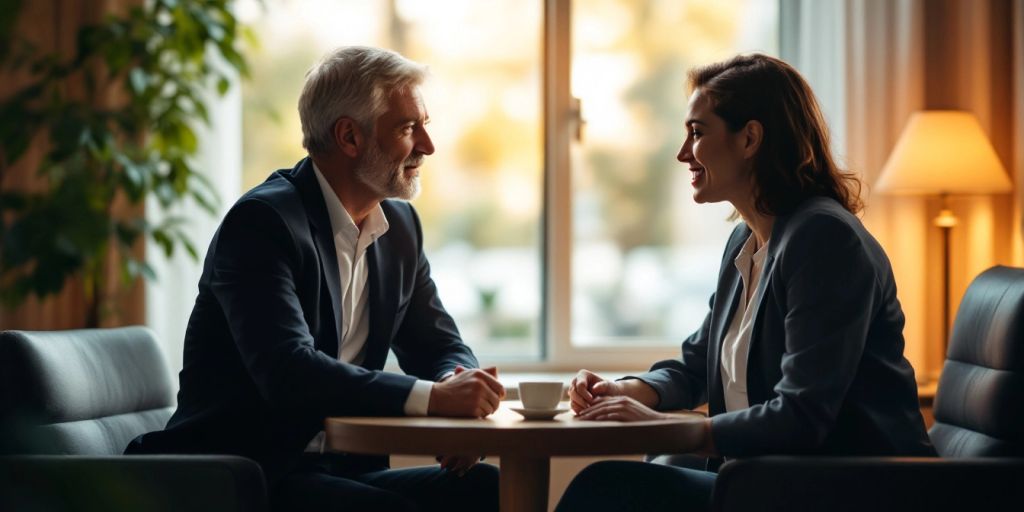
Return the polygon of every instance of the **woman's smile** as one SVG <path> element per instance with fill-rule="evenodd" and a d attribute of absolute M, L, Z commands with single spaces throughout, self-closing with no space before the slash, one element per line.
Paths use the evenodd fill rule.
<path fill-rule="evenodd" d="M 696 186 L 701 179 L 705 174 L 705 169 L 702 167 L 697 166 L 691 167 L 689 169 L 691 173 L 691 185 Z"/>

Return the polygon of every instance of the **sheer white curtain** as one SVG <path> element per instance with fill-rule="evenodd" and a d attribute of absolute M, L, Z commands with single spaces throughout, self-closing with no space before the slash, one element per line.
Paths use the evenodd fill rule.
<path fill-rule="evenodd" d="M 147 246 L 147 255 L 158 276 L 158 280 L 146 282 L 146 322 L 156 333 L 168 360 L 171 371 L 175 374 L 181 369 L 184 333 L 197 292 L 197 287 L 208 245 L 220 221 L 241 193 L 242 125 L 242 105 L 240 87 L 236 80 L 224 98 L 211 93 L 209 99 L 210 126 L 199 124 L 196 128 L 200 145 L 196 161 L 199 172 L 208 178 L 217 191 L 220 199 L 220 209 L 213 217 L 189 200 L 168 214 L 186 216 L 190 221 L 185 229 L 199 253 L 200 259 L 194 262 L 180 246 L 171 259 L 165 258 L 159 247 Z M 162 213 L 152 200 L 147 206 L 147 215 L 152 223 L 158 221 Z"/>
<path fill-rule="evenodd" d="M 974 112 L 989 135 L 1016 185 L 1013 197 L 953 197 L 950 204 L 961 223 L 952 231 L 950 312 L 954 313 L 967 284 L 982 270 L 996 264 L 1024 265 L 1021 227 L 1024 198 L 1024 66 L 1024 0 L 892 0 L 781 0 L 781 55 L 804 73 L 820 98 L 836 139 L 835 147 L 841 161 L 860 174 L 866 186 L 864 222 L 884 246 L 892 262 L 906 318 L 906 353 L 921 381 L 935 380 L 944 360 L 941 339 L 942 286 L 941 237 L 931 223 L 940 206 L 937 198 L 896 198 L 873 195 L 870 189 L 911 112 L 927 108 L 959 109 Z"/>

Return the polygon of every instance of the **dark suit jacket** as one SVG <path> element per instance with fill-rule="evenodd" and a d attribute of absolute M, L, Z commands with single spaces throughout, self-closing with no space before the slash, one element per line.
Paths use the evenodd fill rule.
<path fill-rule="evenodd" d="M 722 261 L 716 293 L 711 297 L 710 310 L 699 330 L 683 342 L 681 359 L 660 362 L 640 378 L 658 390 L 661 410 L 693 408 L 708 402 L 715 447 L 726 458 L 770 454 L 893 455 L 934 455 L 919 408 L 913 369 L 904 357 L 903 317 L 890 264 L 882 248 L 856 217 L 829 198 L 816 198 L 805 201 L 793 214 L 778 217 L 774 223 L 761 279 L 752 301 L 754 321 L 748 355 L 747 382 L 749 408 L 726 413 L 720 367 L 721 344 L 742 295 L 742 282 L 733 262 L 751 232 L 745 224 L 738 225 L 729 240 Z"/>
<path fill-rule="evenodd" d="M 229 453 L 250 457 L 261 463 L 270 480 L 302 452 L 328 416 L 355 415 L 400 416 L 415 379 L 436 380 L 457 366 L 476 367 L 478 363 L 440 302 L 423 250 L 421 226 L 413 207 L 405 202 L 385 201 L 381 205 L 391 227 L 367 249 L 370 324 L 365 360 L 360 367 L 337 360 L 340 328 L 340 280 L 333 236 L 326 206 L 311 161 L 307 157 L 290 170 L 280 170 L 246 194 L 231 208 L 211 241 L 186 334 L 177 409 L 164 430 L 140 436 L 128 448 L 128 453 Z M 394 351 L 406 376 L 382 371 L 389 349 Z"/>

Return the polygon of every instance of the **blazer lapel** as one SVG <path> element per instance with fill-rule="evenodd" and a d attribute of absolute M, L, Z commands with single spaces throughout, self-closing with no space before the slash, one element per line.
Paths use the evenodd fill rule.
<path fill-rule="evenodd" d="M 724 313 L 714 318 L 710 334 L 708 359 L 709 363 L 709 411 L 712 415 L 725 411 L 724 392 L 721 373 L 721 350 L 724 336 L 737 309 L 739 300 L 742 294 L 742 283 L 738 272 L 733 268 L 726 272 L 716 294 L 715 303 L 715 311 Z M 731 258 L 728 264 L 732 264 Z"/>
<path fill-rule="evenodd" d="M 736 312 L 742 293 L 742 280 L 733 262 L 750 233 L 749 229 L 744 229 L 736 236 L 732 237 L 722 264 L 722 273 L 716 293 L 713 309 L 715 313 L 709 334 L 708 363 L 709 389 L 708 387 L 709 413 L 713 415 L 725 411 L 724 398 L 724 392 L 721 379 L 721 350 L 723 339 Z"/>
<path fill-rule="evenodd" d="M 748 375 L 750 358 L 754 345 L 758 342 L 761 320 L 760 315 L 762 303 L 773 274 L 779 244 L 782 238 L 780 234 L 788 220 L 789 216 L 778 216 L 774 222 L 768 243 L 768 251 L 752 302 L 754 308 L 750 342 L 747 347 Z"/>
<path fill-rule="evenodd" d="M 298 164 L 294 173 L 294 182 L 301 196 L 307 212 L 322 271 L 322 285 L 328 291 L 330 314 L 326 314 L 321 307 L 321 316 L 325 327 L 318 333 L 314 333 L 316 348 L 334 358 L 338 357 L 341 328 L 340 276 L 332 229 L 325 202 L 310 159 L 306 157 Z"/>

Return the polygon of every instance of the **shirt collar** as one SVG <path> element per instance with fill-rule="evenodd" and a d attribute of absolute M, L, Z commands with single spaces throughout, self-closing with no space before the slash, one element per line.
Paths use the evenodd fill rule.
<path fill-rule="evenodd" d="M 336 235 L 350 233 L 357 236 L 368 235 L 374 240 L 387 232 L 390 226 L 382 208 L 379 204 L 372 210 L 364 221 L 364 228 L 361 233 L 339 198 L 314 162 L 313 168 L 327 207 L 332 233 Z"/>
<path fill-rule="evenodd" d="M 754 251 L 754 247 L 756 244 L 755 234 L 752 232 L 749 236 L 734 260 L 734 263 L 737 267 L 748 268 L 752 260 L 754 264 L 760 266 L 764 261 L 767 254 L 767 250 L 770 240 Z"/>

